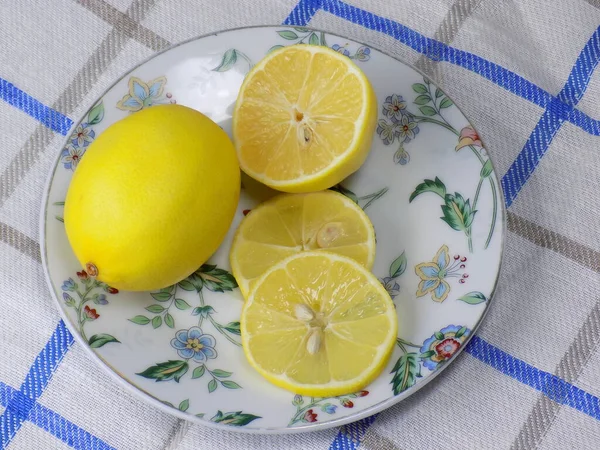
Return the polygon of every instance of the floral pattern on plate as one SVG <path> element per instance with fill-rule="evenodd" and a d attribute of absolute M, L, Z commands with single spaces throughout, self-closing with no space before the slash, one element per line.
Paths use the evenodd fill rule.
<path fill-rule="evenodd" d="M 155 56 L 116 82 L 77 123 L 59 150 L 45 205 L 45 221 L 42 242 L 49 285 L 71 331 L 92 357 L 154 406 L 208 426 L 265 432 L 321 429 L 346 423 L 384 409 L 415 392 L 435 373 L 447 366 L 471 337 L 492 298 L 500 265 L 504 232 L 504 212 L 499 193 L 500 186 L 479 134 L 444 92 L 413 69 L 364 44 L 306 27 L 278 26 L 227 31 L 182 44 Z M 240 313 L 244 302 L 229 269 L 228 255 L 230 238 L 239 220 L 257 204 L 257 198 L 244 189 L 231 233 L 211 260 L 178 284 L 148 293 L 117 292 L 80 267 L 70 249 L 62 221 L 62 208 L 71 177 L 89 146 L 108 127 L 125 116 L 154 105 L 176 102 L 202 111 L 229 131 L 232 107 L 246 72 L 269 52 L 283 45 L 324 45 L 354 60 L 371 80 L 378 99 L 378 125 L 369 158 L 357 173 L 332 188 L 355 201 L 370 216 L 377 234 L 377 253 L 373 270 L 394 301 L 398 312 L 399 332 L 393 354 L 380 376 L 362 391 L 340 397 L 318 398 L 300 396 L 272 386 L 250 368 L 240 347 Z"/>

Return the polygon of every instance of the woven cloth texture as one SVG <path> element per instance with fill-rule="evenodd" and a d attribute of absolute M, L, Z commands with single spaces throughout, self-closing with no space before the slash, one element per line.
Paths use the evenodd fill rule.
<path fill-rule="evenodd" d="M 340 449 L 595 449 L 600 448 L 600 162 L 600 8 L 599 0 L 265 0 L 0 0 L 0 447 L 18 449 L 107 448 L 128 449 Z M 155 52 L 192 37 L 229 28 L 284 23 L 319 27 L 387 51 L 425 72 L 455 100 L 483 138 L 501 179 L 508 212 L 506 250 L 501 280 L 489 314 L 464 353 L 433 382 L 399 404 L 373 417 L 341 428 L 300 435 L 272 436 L 239 435 L 191 424 L 158 411 L 107 377 L 86 355 L 62 323 L 44 280 L 38 240 L 39 214 L 45 181 L 69 128 L 118 77 Z"/>

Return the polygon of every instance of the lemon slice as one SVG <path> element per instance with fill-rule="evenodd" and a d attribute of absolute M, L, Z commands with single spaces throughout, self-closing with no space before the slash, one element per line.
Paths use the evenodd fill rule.
<path fill-rule="evenodd" d="M 248 73 L 239 93 L 233 115 L 233 136 L 241 167 L 250 176 L 270 187 L 285 192 L 310 192 L 330 188 L 357 170 L 367 158 L 376 124 L 377 104 L 373 88 L 361 70 L 347 57 L 326 47 L 310 45 L 294 45 L 271 52 Z"/>
<path fill-rule="evenodd" d="M 347 394 L 362 389 L 377 377 L 386 364 L 394 346 L 397 334 L 397 316 L 391 298 L 377 278 L 354 260 L 326 252 L 306 252 L 291 256 L 270 269 L 257 282 L 243 308 L 241 319 L 241 333 L 243 349 L 248 361 L 261 375 L 274 384 L 298 394 L 323 397 Z"/>
<path fill-rule="evenodd" d="M 374 229 L 368 217 L 356 203 L 341 194 L 330 190 L 305 194 L 281 194 L 263 203 L 249 213 L 240 224 L 233 241 L 230 253 L 230 261 L 233 273 L 245 298 L 256 279 L 275 264 L 287 257 L 300 252 L 314 250 L 325 250 L 353 258 L 367 269 L 371 269 L 374 261 L 376 245 Z"/>

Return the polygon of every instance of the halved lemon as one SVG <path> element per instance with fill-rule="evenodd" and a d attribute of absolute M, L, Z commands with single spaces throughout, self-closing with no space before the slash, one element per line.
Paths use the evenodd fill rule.
<path fill-rule="evenodd" d="M 241 334 L 243 349 L 250 364 L 271 383 L 298 394 L 313 396 L 335 396 L 355 392 L 363 388 L 376 378 L 385 366 L 394 347 L 398 329 L 396 312 L 390 296 L 376 277 L 353 259 L 325 252 L 306 252 L 291 256 L 270 269 L 258 280 L 243 308 L 241 319 Z"/>
<path fill-rule="evenodd" d="M 249 213 L 240 224 L 233 241 L 230 253 L 230 261 L 233 273 L 244 296 L 246 296 L 259 276 L 284 258 L 304 251 L 325 250 L 350 257 L 369 270 L 374 262 L 376 246 L 373 226 L 366 214 L 354 201 L 332 190 L 306 194 L 281 194 L 263 203 Z"/>
<path fill-rule="evenodd" d="M 372 86 L 362 71 L 347 57 L 326 47 L 310 45 L 293 45 L 271 52 L 248 73 L 238 95 L 233 115 L 233 138 L 242 170 L 255 179 L 272 188 L 287 192 L 311 192 L 330 188 L 357 170 L 367 158 L 376 124 L 377 114 L 377 102 Z"/>

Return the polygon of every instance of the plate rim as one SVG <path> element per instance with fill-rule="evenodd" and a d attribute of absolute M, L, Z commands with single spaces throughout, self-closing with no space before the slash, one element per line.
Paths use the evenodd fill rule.
<path fill-rule="evenodd" d="M 124 377 L 98 354 L 85 342 L 62 306 L 50 276 L 47 255 L 46 229 L 50 190 L 62 155 L 58 152 L 45 183 L 40 211 L 39 226 L 41 262 L 45 281 L 61 317 L 75 340 L 84 350 L 93 362 L 109 374 L 111 378 L 137 398 L 170 415 L 189 422 L 224 431 L 246 434 L 262 435 L 266 434 L 277 435 L 297 434 L 334 428 L 360 420 L 385 410 L 413 395 L 433 380 L 455 361 L 469 343 L 487 316 L 496 293 L 503 269 L 505 256 L 507 224 L 507 215 L 502 185 L 498 176 L 492 156 L 488 151 L 488 156 L 498 188 L 500 224 L 500 256 L 493 286 L 483 311 L 463 343 L 451 358 L 422 381 L 398 395 L 394 395 L 371 406 L 346 416 L 324 422 L 318 422 L 292 427 L 259 427 L 251 428 L 230 426 L 203 419 L 169 406 L 145 390 Z M 229 28 L 196 36 L 169 46 L 161 51 L 155 52 L 123 72 L 92 102 L 90 107 L 74 121 L 69 131 L 83 119 L 99 101 L 121 81 L 134 71 L 157 57 L 178 47 L 209 37 L 237 31 L 256 29 L 272 29 L 302 25 L 280 25 L 266 24 Z M 399 57 L 392 55 L 376 46 L 348 37 L 322 29 L 308 26 L 301 26 L 308 30 L 338 37 L 360 45 L 366 45 L 384 55 L 413 70 L 439 87 L 431 78 L 418 68 Z M 466 120 L 477 131 L 469 118 L 452 98 L 446 94 Z M 69 142 L 69 133 L 61 143 L 61 149 Z M 480 136 L 482 143 L 486 140 Z"/>

